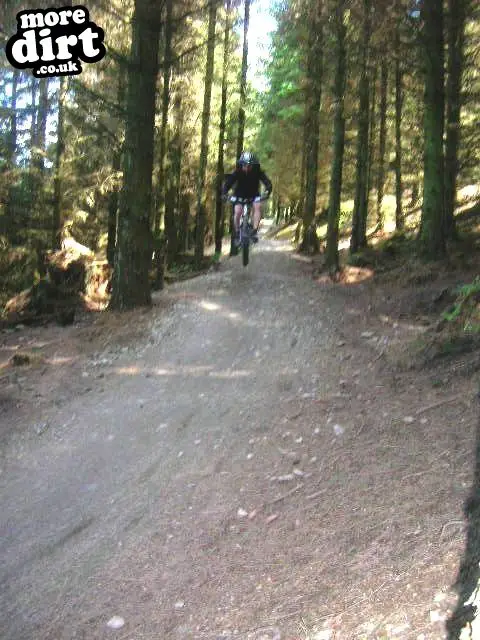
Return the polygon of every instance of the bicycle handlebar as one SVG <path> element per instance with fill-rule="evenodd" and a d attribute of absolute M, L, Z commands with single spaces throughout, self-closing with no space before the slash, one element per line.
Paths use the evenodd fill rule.
<path fill-rule="evenodd" d="M 228 199 L 231 203 L 246 204 L 250 204 L 255 202 L 259 202 L 267 200 L 270 196 L 270 194 L 262 194 L 264 195 L 253 197 L 255 198 L 241 198 L 236 196 L 232 196 L 228 197 Z"/>

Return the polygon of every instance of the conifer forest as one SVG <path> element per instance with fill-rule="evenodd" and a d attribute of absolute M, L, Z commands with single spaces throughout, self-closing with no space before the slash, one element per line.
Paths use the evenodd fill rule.
<path fill-rule="evenodd" d="M 480 0 L 85 0 L 0 0 L 0 640 L 480 640 Z"/>

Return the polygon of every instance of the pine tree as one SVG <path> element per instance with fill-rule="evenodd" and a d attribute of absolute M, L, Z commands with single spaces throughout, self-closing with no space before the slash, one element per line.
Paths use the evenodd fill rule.
<path fill-rule="evenodd" d="M 446 129 L 445 162 L 445 232 L 448 239 L 456 236 L 456 228 L 454 214 L 455 210 L 457 179 L 459 168 L 459 162 L 458 157 L 461 121 L 460 117 L 462 102 L 461 92 L 462 86 L 462 76 L 465 62 L 464 58 L 465 30 L 467 7 L 467 0 L 449 0 L 448 27 L 448 56 L 446 94 Z"/>
<path fill-rule="evenodd" d="M 333 271 L 339 271 L 339 254 L 338 250 L 340 209 L 342 189 L 342 179 L 345 139 L 345 122 L 344 109 L 346 78 L 346 51 L 345 0 L 337 0 L 334 16 L 335 23 L 335 51 L 336 65 L 333 96 L 334 119 L 333 123 L 333 153 L 330 177 L 330 192 L 329 197 L 326 257 L 326 265 Z"/>
<path fill-rule="evenodd" d="M 361 66 L 358 93 L 359 98 L 358 111 L 358 132 L 357 143 L 355 196 L 350 247 L 351 252 L 355 253 L 367 245 L 366 228 L 367 230 L 368 196 L 369 140 L 369 71 L 368 67 L 371 32 L 371 0 L 363 0 L 363 16 L 361 50 Z"/>
<path fill-rule="evenodd" d="M 308 17 L 309 22 L 305 98 L 305 147 L 304 151 L 305 163 L 305 198 L 303 216 L 303 235 L 300 250 L 307 252 L 316 252 L 320 249 L 314 223 L 316 209 L 318 174 L 318 159 L 320 128 L 319 115 L 322 93 L 323 71 L 323 52 L 324 48 L 323 33 L 323 0 L 310 0 Z"/>
<path fill-rule="evenodd" d="M 421 252 L 428 260 L 442 259 L 446 252 L 444 205 L 444 154 L 443 147 L 445 95 L 444 90 L 444 40 L 443 29 L 444 19 L 443 0 L 423 0 L 421 14 L 423 21 L 423 32 L 422 36 L 425 90 L 424 97 L 425 103 L 424 126 L 424 197 L 419 238 Z"/>
<path fill-rule="evenodd" d="M 196 228 L 195 257 L 196 268 L 200 268 L 204 255 L 204 247 L 206 216 L 206 177 L 208 157 L 208 136 L 210 121 L 211 101 L 214 67 L 215 33 L 217 10 L 217 0 L 211 0 L 209 7 L 207 56 L 204 89 L 204 97 L 202 117 L 201 142 L 198 178 L 197 185 Z"/>
<path fill-rule="evenodd" d="M 158 54 L 160 30 L 160 6 L 157 0 L 136 0 L 132 36 L 131 57 L 128 72 L 128 80 L 124 162 L 124 180 L 119 211 L 118 231 L 111 303 L 111 308 L 123 310 L 152 303 L 149 276 L 152 253 L 152 235 L 151 231 L 153 144 L 156 82 L 158 71 Z"/>

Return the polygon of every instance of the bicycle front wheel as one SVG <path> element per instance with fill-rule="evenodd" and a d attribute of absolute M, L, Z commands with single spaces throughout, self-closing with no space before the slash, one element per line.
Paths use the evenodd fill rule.
<path fill-rule="evenodd" d="M 243 243 L 242 246 L 242 262 L 244 267 L 248 266 L 249 260 L 249 242 L 247 238 Z"/>

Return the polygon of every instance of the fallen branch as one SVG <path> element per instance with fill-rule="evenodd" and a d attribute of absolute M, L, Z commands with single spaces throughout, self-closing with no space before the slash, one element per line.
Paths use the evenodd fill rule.
<path fill-rule="evenodd" d="M 373 360 L 371 364 L 375 363 L 376 362 L 382 358 L 385 355 L 386 349 L 383 349 Z"/>
<path fill-rule="evenodd" d="M 324 489 L 319 491 L 318 491 L 315 493 L 305 497 L 308 500 L 314 499 L 324 494 L 327 490 L 328 489 Z"/>
<path fill-rule="evenodd" d="M 464 400 L 464 393 L 452 397 L 444 399 L 432 404 L 417 410 L 414 415 L 420 415 L 431 410 L 450 403 L 460 400 Z"/>
<path fill-rule="evenodd" d="M 286 493 L 269 502 L 264 503 L 263 508 L 268 507 L 266 506 L 271 506 L 289 497 L 295 493 L 299 490 L 304 487 L 304 483 L 296 485 L 293 489 L 292 489 Z"/>
<path fill-rule="evenodd" d="M 465 522 L 462 520 L 454 520 L 447 522 L 442 526 L 440 534 L 440 537 L 442 537 L 446 528 L 453 525 L 460 525 L 465 526 Z"/>

